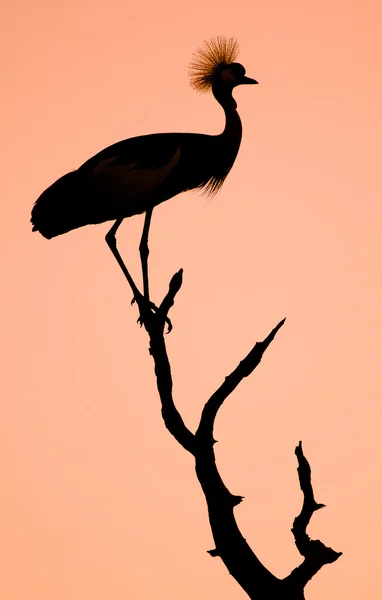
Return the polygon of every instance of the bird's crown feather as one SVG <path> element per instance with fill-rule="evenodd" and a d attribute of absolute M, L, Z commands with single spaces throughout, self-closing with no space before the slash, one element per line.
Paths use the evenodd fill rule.
<path fill-rule="evenodd" d="M 234 62 L 239 52 L 239 45 L 236 39 L 232 37 L 228 38 L 224 36 L 219 36 L 205 41 L 195 52 L 189 67 L 190 84 L 196 90 L 202 92 L 208 92 L 212 87 L 214 77 L 219 69 Z"/>

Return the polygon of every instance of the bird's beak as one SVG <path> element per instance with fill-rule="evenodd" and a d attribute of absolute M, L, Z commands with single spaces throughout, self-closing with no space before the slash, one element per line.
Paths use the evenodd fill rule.
<path fill-rule="evenodd" d="M 244 76 L 241 82 L 243 84 L 258 84 L 258 81 L 255 80 L 251 78 Z"/>

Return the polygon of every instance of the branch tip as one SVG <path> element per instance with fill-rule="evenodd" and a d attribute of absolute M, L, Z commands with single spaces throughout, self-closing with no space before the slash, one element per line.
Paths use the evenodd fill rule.
<path fill-rule="evenodd" d="M 263 342 L 263 343 L 267 343 L 269 344 L 273 339 L 279 330 L 284 324 L 286 320 L 286 318 L 283 318 L 274 328 Z"/>
<path fill-rule="evenodd" d="M 183 270 L 182 267 L 179 271 L 174 274 L 170 282 L 169 286 L 169 290 L 174 297 L 176 294 L 179 290 L 182 284 L 183 280 Z"/>

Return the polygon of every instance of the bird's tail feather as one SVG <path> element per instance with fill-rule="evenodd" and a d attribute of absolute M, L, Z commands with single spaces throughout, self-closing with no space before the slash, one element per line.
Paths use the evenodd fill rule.
<path fill-rule="evenodd" d="M 38 231 L 45 237 L 49 239 L 56 236 L 67 232 L 81 225 L 78 211 L 81 210 L 81 202 L 79 202 L 79 188 L 78 173 L 74 171 L 63 176 L 42 193 L 33 206 L 31 217 L 31 222 L 33 225 L 32 231 Z"/>
<path fill-rule="evenodd" d="M 105 220 L 106 215 L 102 214 L 99 205 L 92 195 L 81 172 L 73 170 L 59 179 L 40 195 L 33 207 L 31 217 L 32 231 L 38 231 L 48 239 L 65 233 L 73 229 L 92 223 L 99 223 Z"/>

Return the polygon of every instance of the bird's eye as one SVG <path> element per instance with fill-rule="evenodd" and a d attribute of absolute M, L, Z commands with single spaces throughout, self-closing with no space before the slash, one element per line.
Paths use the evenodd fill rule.
<path fill-rule="evenodd" d="M 231 71 L 234 76 L 238 78 L 242 78 L 245 74 L 246 70 L 245 69 L 242 65 L 238 63 L 235 63 L 231 65 Z"/>
<path fill-rule="evenodd" d="M 221 72 L 220 76 L 222 81 L 227 82 L 225 83 L 230 83 L 234 84 L 235 83 L 237 79 L 237 75 L 236 74 L 231 67 L 225 67 Z"/>

